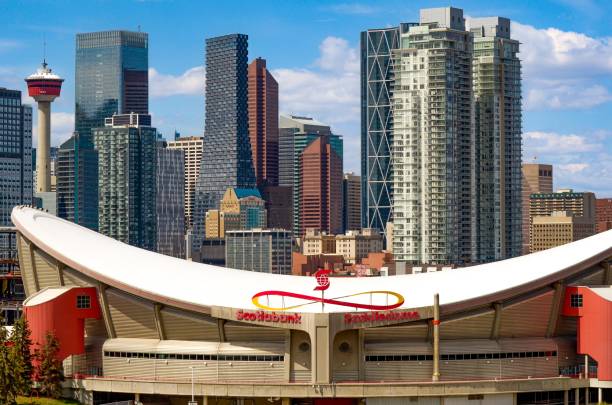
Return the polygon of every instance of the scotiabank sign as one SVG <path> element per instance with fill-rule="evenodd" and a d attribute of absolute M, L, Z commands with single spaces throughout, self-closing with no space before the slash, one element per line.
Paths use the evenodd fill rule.
<path fill-rule="evenodd" d="M 274 323 L 289 324 L 301 324 L 301 315 L 296 313 L 289 314 L 287 313 L 281 313 L 261 311 L 250 311 L 238 310 L 236 313 L 236 319 L 239 321 L 254 321 Z"/>
<path fill-rule="evenodd" d="M 416 311 L 383 312 L 375 311 L 376 312 L 354 313 L 356 314 L 348 313 L 344 314 L 344 322 L 348 324 L 356 324 L 376 322 L 391 321 L 416 320 L 420 319 L 420 314 Z"/>

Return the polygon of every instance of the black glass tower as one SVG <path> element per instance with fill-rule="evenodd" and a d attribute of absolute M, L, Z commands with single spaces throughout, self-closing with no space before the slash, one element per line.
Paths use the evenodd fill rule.
<path fill-rule="evenodd" d="M 205 132 L 203 140 L 203 151 L 199 177 L 196 185 L 194 215 L 194 230 L 193 235 L 194 249 L 198 249 L 204 234 L 204 220 L 206 211 L 217 208 L 224 193 L 228 187 L 249 188 L 255 187 L 255 180 L 248 129 L 248 36 L 241 33 L 206 39 L 206 73 Z"/>
<path fill-rule="evenodd" d="M 75 130 L 77 135 L 61 149 L 62 161 L 73 167 L 62 167 L 62 176 L 58 176 L 57 185 L 58 215 L 92 229 L 98 229 L 98 205 L 97 158 L 93 145 L 92 128 L 104 127 L 104 120 L 116 114 L 137 113 L 148 114 L 148 34 L 140 32 L 118 31 L 104 31 L 100 32 L 77 34 L 76 41 L 75 106 Z"/>

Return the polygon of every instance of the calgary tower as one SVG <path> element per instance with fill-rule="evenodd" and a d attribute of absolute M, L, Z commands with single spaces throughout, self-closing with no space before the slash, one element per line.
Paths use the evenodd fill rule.
<path fill-rule="evenodd" d="M 55 98 L 60 96 L 63 79 L 53 73 L 44 60 L 37 72 L 27 77 L 25 80 L 28 86 L 28 92 L 30 96 L 34 98 L 38 105 L 38 137 L 36 169 L 37 174 L 36 185 L 36 192 L 38 193 L 51 191 L 50 166 L 50 137 L 51 103 Z"/>

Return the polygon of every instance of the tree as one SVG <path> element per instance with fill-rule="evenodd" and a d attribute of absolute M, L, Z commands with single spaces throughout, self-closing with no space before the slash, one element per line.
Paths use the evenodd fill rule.
<path fill-rule="evenodd" d="M 39 352 L 37 375 L 40 383 L 40 390 L 42 395 L 54 398 L 60 398 L 62 391 L 61 382 L 63 381 L 62 368 L 62 363 L 56 358 L 59 350 L 59 342 L 52 331 L 48 331 L 45 337 L 45 342 Z"/>
<path fill-rule="evenodd" d="M 11 349 L 9 340 L 7 336 L 7 332 L 4 327 L 4 323 L 0 318 L 0 404 L 12 405 L 16 404 L 17 388 L 13 382 L 12 363 Z"/>
<path fill-rule="evenodd" d="M 10 338 L 12 345 L 10 349 L 11 357 L 13 381 L 16 386 L 17 391 L 20 395 L 29 396 L 32 388 L 32 378 L 33 368 L 31 350 L 32 343 L 31 336 L 27 321 L 23 315 L 15 322 L 12 334 Z"/>

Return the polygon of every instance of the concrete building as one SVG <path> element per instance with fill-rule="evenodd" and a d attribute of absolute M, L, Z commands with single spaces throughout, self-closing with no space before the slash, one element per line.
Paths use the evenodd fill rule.
<path fill-rule="evenodd" d="M 62 348 L 56 359 L 63 361 L 66 390 L 89 403 L 132 400 L 147 403 L 186 404 L 193 389 L 199 404 L 218 405 L 233 402 L 278 405 L 295 403 L 343 405 L 422 404 L 487 404 L 506 405 L 585 403 L 585 393 L 591 403 L 612 400 L 612 347 L 609 343 L 612 308 L 612 232 L 606 232 L 545 251 L 488 264 L 431 273 L 383 277 L 309 277 L 281 276 L 203 265 L 137 249 L 35 209 L 18 206 L 11 215 L 18 232 L 19 258 L 27 299 L 24 305 L 34 344 L 42 342 L 47 331 L 55 329 Z M 327 287 L 323 297 L 316 287 Z"/>
<path fill-rule="evenodd" d="M 353 264 L 357 263 L 367 256 L 372 252 L 381 252 L 383 249 L 383 237 L 381 233 L 376 230 L 370 229 L 364 229 L 360 231 L 349 231 L 344 234 L 335 236 L 335 253 L 343 255 L 346 262 Z"/>
<path fill-rule="evenodd" d="M 257 186 L 269 185 L 274 186 L 278 184 L 278 139 L 279 135 L 278 90 L 278 84 L 267 68 L 265 59 L 257 58 L 248 65 L 248 96 L 249 132 L 253 164 Z"/>
<path fill-rule="evenodd" d="M 277 228 L 281 229 L 292 230 L 293 220 L 293 205 L 292 186 L 265 186 L 259 190 L 265 203 L 265 207 L 267 212 L 267 227 L 272 228 Z"/>
<path fill-rule="evenodd" d="M 612 198 L 597 198 L 595 204 L 596 202 L 596 232 L 603 232 L 612 229 Z"/>
<path fill-rule="evenodd" d="M 336 271 L 341 271 L 344 269 L 345 263 L 344 259 L 342 255 L 334 254 L 305 255 L 305 254 L 298 252 L 292 252 L 292 275 L 297 276 L 312 276 L 317 270 L 324 269 Z"/>
<path fill-rule="evenodd" d="M 549 216 L 556 211 L 570 211 L 576 217 L 583 217 L 595 226 L 595 195 L 591 192 L 574 192 L 570 189 L 561 189 L 553 193 L 539 193 L 530 195 L 530 204 L 529 213 L 531 220 L 531 232 L 533 232 L 533 218 L 540 216 Z M 534 251 L 532 246 L 530 251 Z"/>
<path fill-rule="evenodd" d="M 354 230 L 361 230 L 361 177 L 356 175 L 353 173 L 345 173 L 343 179 L 343 231 Z"/>
<path fill-rule="evenodd" d="M 192 227 L 192 213 L 195 195 L 195 187 L 199 176 L 202 156 L 203 142 L 203 138 L 198 136 L 191 136 L 189 137 L 182 137 L 168 142 L 168 148 L 182 150 L 184 154 L 185 167 L 184 178 L 184 185 L 185 205 L 184 209 L 185 215 L 185 221 L 186 227 Z"/>
<path fill-rule="evenodd" d="M 33 196 L 32 179 L 32 108 L 27 105 L 22 105 L 22 93 L 17 90 L 12 90 L 0 87 L 0 151 L 0 218 L 0 227 L 12 227 L 11 214 L 13 207 L 20 205 L 31 205 Z M 11 253 L 16 251 L 14 232 L 0 232 L 0 259 L 11 259 Z M 0 263 L 0 271 L 7 271 L 6 265 Z"/>
<path fill-rule="evenodd" d="M 534 216 L 532 219 L 532 252 L 536 252 L 548 249 L 586 238 L 595 234 L 595 225 L 591 219 L 583 216 L 576 216 L 570 211 L 554 211 L 548 216 Z"/>
<path fill-rule="evenodd" d="M 256 272 L 261 272 L 275 274 L 291 274 L 292 235 L 290 231 L 275 229 L 252 229 L 248 230 L 234 230 L 226 232 L 226 264 L 228 267 Z"/>
<path fill-rule="evenodd" d="M 157 155 L 156 196 L 156 211 L 157 241 L 156 252 L 180 258 L 185 258 L 185 225 L 184 176 L 185 170 L 184 153 L 180 150 L 167 148 L 167 143 L 158 141 Z"/>
<path fill-rule="evenodd" d="M 302 249 L 302 253 L 307 256 L 313 255 L 332 254 L 336 254 L 336 243 L 335 236 L 326 232 L 323 232 L 317 229 L 307 229 L 301 241 Z"/>
<path fill-rule="evenodd" d="M 395 67 L 394 90 L 391 100 L 394 106 L 393 125 L 393 249 L 399 273 L 404 263 L 463 263 L 471 261 L 472 245 L 473 200 L 472 182 L 473 158 L 472 73 L 473 39 L 466 29 L 462 10 L 453 8 L 421 9 L 419 25 L 410 26 L 407 31 L 400 34 L 400 48 L 392 51 Z"/>
<path fill-rule="evenodd" d="M 323 136 L 327 137 L 332 148 L 341 159 L 343 158 L 343 141 L 340 136 L 332 134 L 330 127 L 312 118 L 307 117 L 280 115 L 279 154 L 279 186 L 292 186 L 293 200 L 293 228 L 294 236 L 300 236 L 304 231 L 301 227 L 301 210 L 300 206 L 301 196 L 301 178 L 300 161 L 303 151 L 315 140 Z"/>
<path fill-rule="evenodd" d="M 206 39 L 206 114 L 202 158 L 199 177 L 197 181 L 193 215 L 193 236 L 194 250 L 198 249 L 201 242 L 205 235 L 205 214 L 209 209 L 219 209 L 219 203 L 227 189 L 231 187 L 242 188 L 255 188 L 255 180 L 249 136 L 248 109 L 248 36 L 243 34 L 232 34 Z"/>
<path fill-rule="evenodd" d="M 98 158 L 99 232 L 128 244 L 150 250 L 155 250 L 157 242 L 156 208 L 157 176 L 157 133 L 155 128 L 151 127 L 151 115 L 135 114 L 115 115 L 107 119 L 105 127 L 92 129 L 93 139 Z"/>
<path fill-rule="evenodd" d="M 342 233 L 342 210 L 343 206 L 342 183 L 343 164 L 342 159 L 333 148 L 327 135 L 317 138 L 304 149 L 300 157 L 300 170 L 299 231 L 303 234 L 306 229 L 317 229 L 331 233 Z"/>
<path fill-rule="evenodd" d="M 473 210 L 472 221 L 472 262 L 490 262 L 520 255 L 522 238 L 521 225 L 522 221 L 521 208 L 521 148 L 522 126 L 521 97 L 521 65 L 519 57 L 519 42 L 511 37 L 510 20 L 502 17 L 486 17 L 470 19 L 470 31 L 473 36 L 473 56 L 472 60 L 475 128 L 473 183 L 474 190 L 472 198 Z"/>
<path fill-rule="evenodd" d="M 530 246 L 530 198 L 531 194 L 537 194 L 541 193 L 546 194 L 553 192 L 553 166 L 548 164 L 526 163 L 522 165 L 522 250 L 522 254 L 527 254 L 531 251 Z"/>
<path fill-rule="evenodd" d="M 256 188 L 251 189 L 229 188 L 225 192 L 223 197 L 220 202 L 220 206 L 219 210 L 209 210 L 206 215 L 205 220 L 205 233 L 207 239 L 224 238 L 226 232 L 230 230 L 246 230 L 256 228 L 265 228 L 267 225 L 267 215 L 265 207 L 265 202 Z"/>

